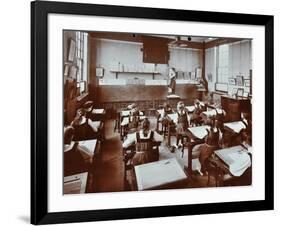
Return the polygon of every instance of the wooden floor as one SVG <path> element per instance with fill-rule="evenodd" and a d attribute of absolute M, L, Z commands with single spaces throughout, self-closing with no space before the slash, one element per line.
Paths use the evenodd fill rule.
<path fill-rule="evenodd" d="M 127 186 L 124 186 L 124 168 L 122 154 L 122 143 L 120 139 L 119 133 L 115 132 L 114 131 L 115 120 L 108 120 L 105 124 L 105 132 L 106 140 L 102 143 L 101 150 L 102 155 L 101 158 L 101 163 L 96 169 L 93 176 L 92 174 L 89 178 L 89 186 L 88 192 L 117 192 L 127 190 Z M 182 159 L 182 154 L 178 149 L 172 154 L 166 145 L 166 140 L 160 147 L 160 160 L 168 158 L 175 157 L 183 169 L 187 164 L 187 150 L 186 150 Z M 195 173 L 192 179 L 190 178 L 186 184 L 185 188 L 198 188 L 207 187 L 207 176 L 203 176 Z M 155 129 L 156 122 L 156 118 L 150 118 L 151 124 L 151 128 Z M 133 178 L 129 176 L 131 187 L 135 186 Z M 211 177 L 211 181 L 208 187 L 216 186 L 214 181 Z M 172 137 L 172 144 L 175 143 L 175 139 L 176 138 Z M 241 182 L 240 180 L 239 186 Z"/>

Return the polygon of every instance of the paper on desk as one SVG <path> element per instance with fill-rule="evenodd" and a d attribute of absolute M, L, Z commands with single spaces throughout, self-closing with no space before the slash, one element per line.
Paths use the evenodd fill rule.
<path fill-rule="evenodd" d="M 173 120 L 174 123 L 177 123 L 178 121 L 178 114 L 176 113 L 172 113 L 174 114 L 168 114 L 168 117 L 172 120 Z"/>
<path fill-rule="evenodd" d="M 121 123 L 121 126 L 124 126 L 129 124 L 129 117 L 125 117 L 125 119 L 124 117 Z M 145 119 L 147 117 L 145 116 L 139 116 L 139 121 L 141 121 Z M 131 115 L 131 121 L 132 119 L 133 115 L 132 117 Z"/>
<path fill-rule="evenodd" d="M 138 190 L 143 190 L 148 189 L 166 184 L 177 181 L 182 180 L 187 178 L 186 174 L 184 172 L 175 158 L 171 158 L 169 159 L 163 160 L 145 164 L 141 165 L 135 166 L 135 170 L 137 179 Z"/>
<path fill-rule="evenodd" d="M 124 126 L 129 124 L 129 119 L 127 116 L 125 119 L 124 117 L 121 123 L 121 126 Z"/>
<path fill-rule="evenodd" d="M 187 112 L 193 112 L 195 110 L 195 106 L 193 105 L 189 106 L 184 107 L 189 111 Z"/>
<path fill-rule="evenodd" d="M 216 115 L 216 111 L 213 109 L 214 110 L 206 111 L 202 112 L 203 115 L 204 113 L 207 117 L 211 117 Z"/>
<path fill-rule="evenodd" d="M 92 112 L 94 114 L 103 114 L 104 113 L 104 109 L 93 109 Z"/>
<path fill-rule="evenodd" d="M 164 109 L 160 109 L 156 111 L 162 116 L 159 117 L 163 118 L 164 116 Z"/>
<path fill-rule="evenodd" d="M 224 123 L 224 125 L 232 130 L 236 133 L 239 133 L 241 130 L 246 128 L 245 124 L 241 121 L 235 121 L 237 122 Z"/>
<path fill-rule="evenodd" d="M 198 138 L 198 139 L 202 139 L 208 134 L 207 129 L 209 130 L 210 128 L 210 126 L 204 125 L 206 126 L 190 127 L 188 129 L 193 135 L 194 136 Z"/>
<path fill-rule="evenodd" d="M 246 151 L 242 146 L 234 146 L 236 147 L 227 148 L 216 151 L 216 152 L 221 159 L 226 163 L 225 158 L 231 159 L 231 163 L 226 165 L 230 166 L 229 167 L 229 170 L 233 176 L 241 176 L 251 165 L 251 160 L 249 155 Z"/>
<path fill-rule="evenodd" d="M 173 94 L 171 94 L 167 96 L 168 99 L 175 98 L 180 98 L 180 96 Z"/>
<path fill-rule="evenodd" d="M 123 116 L 129 116 L 130 114 L 130 110 L 124 110 L 126 111 L 122 111 L 121 114 Z"/>
<path fill-rule="evenodd" d="M 78 180 L 74 180 L 69 182 L 65 182 L 64 185 L 64 194 L 78 194 L 80 193 L 81 185 L 82 184 L 80 179 L 76 179 Z"/>
<path fill-rule="evenodd" d="M 66 152 L 72 150 L 75 143 L 73 140 L 70 144 L 65 144 L 64 147 L 64 152 Z"/>

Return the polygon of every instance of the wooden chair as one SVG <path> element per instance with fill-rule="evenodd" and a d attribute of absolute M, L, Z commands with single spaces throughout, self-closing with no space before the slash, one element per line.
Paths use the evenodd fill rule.
<path fill-rule="evenodd" d="M 127 148 L 123 148 L 123 154 L 124 172 L 124 190 L 133 190 L 132 187 L 129 182 L 127 177 L 127 173 L 130 172 L 134 172 L 133 158 L 136 152 L 135 151 L 135 145 L 132 145 Z"/>
<path fill-rule="evenodd" d="M 216 187 L 221 186 L 227 186 L 231 185 L 231 181 L 233 181 L 234 177 L 230 174 L 226 166 L 217 158 L 213 156 L 212 156 L 206 161 L 208 161 L 207 163 L 206 170 L 208 174 L 208 178 L 207 185 L 208 187 L 210 184 L 210 179 L 212 176 L 215 180 L 215 185 Z"/>

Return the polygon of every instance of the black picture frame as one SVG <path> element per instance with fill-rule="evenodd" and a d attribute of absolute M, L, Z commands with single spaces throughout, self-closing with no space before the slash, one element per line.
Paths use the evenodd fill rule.
<path fill-rule="evenodd" d="M 40 224 L 63 223 L 123 219 L 159 217 L 232 212 L 266 210 L 272 210 L 274 207 L 274 191 L 273 180 L 274 176 L 273 145 L 273 127 L 274 123 L 273 114 L 274 101 L 273 76 L 273 26 L 274 20 L 273 16 L 263 15 L 256 15 L 232 13 L 165 9 L 120 6 L 112 5 L 103 5 L 72 3 L 52 2 L 36 1 L 31 3 L 31 224 Z M 48 161 L 48 58 L 47 54 L 48 20 L 48 13 L 80 15 L 110 16 L 128 18 L 137 18 L 205 22 L 235 24 L 260 25 L 265 27 L 265 121 L 265 148 L 265 200 L 235 202 L 213 203 L 181 205 L 132 208 L 62 212 L 48 212 Z"/>

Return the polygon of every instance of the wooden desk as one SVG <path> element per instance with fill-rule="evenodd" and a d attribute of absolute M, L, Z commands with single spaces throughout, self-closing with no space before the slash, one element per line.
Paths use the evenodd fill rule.
<path fill-rule="evenodd" d="M 174 114 L 169 114 L 167 115 L 170 120 L 168 124 L 168 142 L 167 144 L 170 148 L 171 144 L 171 139 L 172 131 L 170 130 L 175 129 L 176 125 L 178 121 L 178 114 L 176 113 L 172 113 Z"/>
<path fill-rule="evenodd" d="M 135 169 L 137 185 L 138 190 L 145 190 L 162 189 L 164 188 L 169 189 L 174 188 L 179 186 L 183 186 L 187 179 L 187 176 L 175 158 L 171 158 L 169 159 L 163 160 L 146 164 L 135 166 Z"/>
<path fill-rule="evenodd" d="M 203 111 L 201 114 L 202 119 L 206 122 L 207 120 L 208 119 L 212 117 L 217 115 L 217 111 L 220 115 L 221 114 L 225 115 L 225 111 L 222 109 L 217 108 L 213 108 L 213 109 L 207 111 Z"/>
<path fill-rule="evenodd" d="M 180 100 L 181 99 L 179 95 L 173 94 L 171 94 L 166 97 L 167 98 L 167 102 L 172 108 L 176 109 L 177 104 Z"/>
<path fill-rule="evenodd" d="M 219 157 L 226 165 L 228 168 L 231 175 L 239 177 L 240 176 L 251 166 L 251 159 L 248 153 L 247 149 L 246 149 L 240 145 L 232 147 L 223 149 L 222 149 L 215 151 L 215 155 Z"/>
<path fill-rule="evenodd" d="M 207 134 L 208 134 L 207 129 L 210 129 L 210 126 L 206 125 L 202 125 L 204 126 L 190 127 L 188 129 L 188 135 L 191 141 L 204 139 Z"/>
<path fill-rule="evenodd" d="M 246 128 L 245 124 L 241 121 L 236 121 L 234 122 L 224 123 L 224 126 L 226 130 L 232 133 L 238 134 L 238 132 L 239 134 L 241 130 Z"/>
<path fill-rule="evenodd" d="M 81 149 L 81 154 L 85 156 L 85 157 L 88 156 L 90 157 L 90 163 L 93 164 L 98 157 L 98 156 L 100 153 L 100 143 L 97 139 L 93 139 L 91 140 L 87 140 L 79 141 L 78 144 Z"/>
<path fill-rule="evenodd" d="M 86 192 L 87 180 L 88 176 L 88 172 L 84 172 L 82 173 L 76 174 L 64 177 L 64 194 L 82 194 Z"/>
<path fill-rule="evenodd" d="M 91 113 L 91 120 L 96 121 L 100 121 L 104 122 L 105 120 L 106 113 L 105 109 L 93 109 Z"/>
<path fill-rule="evenodd" d="M 164 109 L 160 109 L 156 110 L 156 119 L 157 117 L 156 131 L 160 131 L 159 128 L 159 124 L 162 119 L 163 119 L 164 115 Z M 162 126 L 162 131 L 163 129 L 163 124 Z"/>
<path fill-rule="evenodd" d="M 76 142 L 72 141 L 69 145 L 65 145 L 64 148 L 64 165 L 65 175 L 69 175 L 81 172 L 91 170 L 89 171 L 94 171 L 94 169 L 100 161 L 100 143 L 101 142 L 96 139 L 92 139 L 94 140 L 87 140 Z"/>
<path fill-rule="evenodd" d="M 120 126 L 119 130 L 120 132 L 121 137 L 122 141 L 125 135 L 124 132 L 125 134 L 124 127 L 128 125 L 129 125 L 130 121 L 130 119 L 133 119 L 131 118 L 135 116 L 131 116 L 130 114 L 131 110 L 124 110 L 126 111 L 121 111 L 119 122 Z M 146 117 L 142 111 L 139 111 L 139 115 L 135 117 L 139 117 L 138 118 L 139 123 L 140 122 L 144 120 Z"/>
<path fill-rule="evenodd" d="M 185 106 L 186 110 L 187 108 L 188 113 L 193 113 L 195 109 L 195 106 L 193 105 L 189 106 Z"/>
<path fill-rule="evenodd" d="M 189 127 L 187 133 L 190 141 L 184 144 L 183 148 L 187 147 L 188 151 L 188 172 L 191 176 L 192 174 L 192 150 L 195 145 L 202 144 L 205 142 L 205 139 L 204 139 L 207 134 L 207 130 L 205 129 L 210 129 L 210 126 L 204 125 L 205 126 Z"/>
<path fill-rule="evenodd" d="M 229 122 L 233 121 L 237 121 L 241 120 L 241 112 L 251 112 L 251 104 L 250 99 L 236 98 L 238 99 L 227 96 L 221 96 L 221 102 L 222 110 L 223 108 L 226 112 L 226 119 L 225 121 Z"/>

